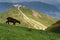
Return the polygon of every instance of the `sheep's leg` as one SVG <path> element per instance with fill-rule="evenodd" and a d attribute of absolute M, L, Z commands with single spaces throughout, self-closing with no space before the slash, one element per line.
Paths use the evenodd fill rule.
<path fill-rule="evenodd" d="M 8 23 L 9 25 L 9 21 L 6 21 L 6 25 Z"/>
<path fill-rule="evenodd" d="M 15 25 L 15 23 L 12 24 Z"/>

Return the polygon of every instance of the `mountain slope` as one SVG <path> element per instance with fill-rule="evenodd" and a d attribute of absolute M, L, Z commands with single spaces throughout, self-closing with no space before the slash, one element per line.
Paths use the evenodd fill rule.
<path fill-rule="evenodd" d="M 44 13 L 45 14 L 47 14 L 54 17 L 59 18 L 60 17 L 59 13 L 60 15 L 60 9 L 59 9 L 54 5 L 49 4 L 37 1 L 32 1 L 34 2 L 24 2 L 19 4 L 23 5 L 26 6 L 26 7 L 34 9 Z"/>
<path fill-rule="evenodd" d="M 23 2 L 19 4 L 24 5 L 33 9 L 33 8 L 38 10 L 41 11 L 45 11 L 43 10 L 50 11 L 55 11 L 53 12 L 58 11 L 60 10 L 55 6 L 50 4 L 49 4 L 37 1 L 32 1 L 34 2 Z M 38 4 L 40 5 L 37 5 Z"/>
<path fill-rule="evenodd" d="M 33 19 L 29 18 L 22 12 L 20 8 L 22 6 L 18 6 L 18 10 L 20 13 L 18 14 L 22 15 L 25 21 L 29 23 L 29 24 L 37 29 L 40 29 L 45 30 L 46 28 L 47 27 L 42 24 L 38 22 Z M 35 13 L 35 15 L 36 15 L 36 14 Z M 29 21 L 27 21 L 27 20 L 28 20 Z"/>
<path fill-rule="evenodd" d="M 60 33 L 60 20 L 57 21 L 57 22 L 53 24 L 49 27 L 46 29 L 46 30 L 57 33 Z"/>
<path fill-rule="evenodd" d="M 24 14 L 28 17 L 33 19 L 39 22 L 40 22 L 46 26 L 50 26 L 48 25 L 52 24 L 57 21 L 57 19 L 50 16 L 46 15 L 41 12 L 38 12 L 38 11 L 27 8 L 22 7 L 20 8 Z M 28 10 L 30 11 L 27 11 Z"/>
<path fill-rule="evenodd" d="M 19 3 L 21 2 L 17 3 L 0 3 L 0 12 L 3 12 L 10 8 L 15 4 L 19 4 L 25 6 L 29 8 L 31 8 L 38 11 L 43 12 L 45 14 L 49 14 L 47 15 L 53 16 L 57 18 L 59 18 L 60 16 L 60 8 L 59 10 L 56 6 L 49 4 L 37 1 L 32 1 L 34 2 L 25 2 Z M 38 4 L 39 4 L 39 5 L 38 6 Z"/>
<path fill-rule="evenodd" d="M 0 2 L 0 13 L 5 11 L 12 7 L 14 5 L 12 3 Z"/>
<path fill-rule="evenodd" d="M 35 28 L 36 29 L 36 28 L 40 28 L 42 25 L 41 25 L 42 24 L 46 26 L 46 28 L 57 21 L 58 20 L 52 17 L 46 15 L 40 12 L 38 12 L 34 10 L 22 6 L 19 8 L 19 10 L 18 10 L 18 6 L 17 7 L 12 7 L 12 8 L 6 11 L 7 11 L 0 14 L 0 18 L 1 20 L 0 21 L 1 23 L 5 23 L 7 17 L 12 17 L 16 19 L 21 21 L 21 24 L 20 25 L 24 25 L 31 28 Z M 21 14 L 21 12 L 18 11 L 21 10 L 24 13 L 24 15 L 26 15 L 29 18 L 29 20 L 27 20 L 26 17 Z M 38 25 L 36 25 L 36 27 L 34 26 L 35 24 L 38 24 Z M 37 23 L 40 22 L 40 24 Z M 42 28 L 44 28 L 44 26 Z M 33 22 L 33 25 L 32 22 Z M 16 24 L 19 25 L 19 24 Z M 32 20 L 32 19 L 34 19 Z M 29 21 L 29 20 L 31 20 Z M 33 21 L 34 20 L 34 21 Z M 38 25 L 39 25 L 39 26 Z M 38 27 L 37 27 L 38 26 Z"/>
<path fill-rule="evenodd" d="M 15 26 L 11 25 L 3 24 L 0 23 L 0 40 L 60 40 L 60 34 L 51 33 L 51 32 L 40 31 L 38 30 L 25 28 L 21 26 Z"/>

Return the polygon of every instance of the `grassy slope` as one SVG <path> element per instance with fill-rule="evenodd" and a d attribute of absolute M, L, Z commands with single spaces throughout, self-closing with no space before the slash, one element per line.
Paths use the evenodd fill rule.
<path fill-rule="evenodd" d="M 46 30 L 57 33 L 60 33 L 60 20 L 58 21 L 46 29 Z"/>
<path fill-rule="evenodd" d="M 32 15 L 32 9 L 21 7 L 20 9 L 24 12 L 26 16 L 35 20 L 38 21 L 43 24 L 47 26 L 48 26 L 56 22 L 57 19 L 54 18 L 46 15 L 42 13 L 38 12 L 38 15 L 41 15 L 43 17 L 38 16 L 37 18 Z M 17 8 L 13 7 L 8 10 L 0 14 L 0 21 L 1 23 L 5 23 L 7 17 L 9 17 L 9 16 L 21 21 L 21 24 L 21 25 L 28 26 L 30 25 L 27 25 L 28 23 L 27 24 L 23 22 L 25 20 L 21 17 L 22 16 L 18 14 L 19 10 L 18 12 Z M 22 19 L 23 20 L 21 20 L 21 19 Z M 19 25 L 19 24 L 18 23 L 18 25 Z"/>
<path fill-rule="evenodd" d="M 12 17 L 22 22 L 21 23 L 22 24 L 16 24 L 20 26 L 20 25 L 25 26 L 26 26 L 22 21 L 21 19 L 22 19 L 18 13 L 18 12 L 17 8 L 13 7 L 12 8 L 0 14 L 0 23 L 5 23 L 6 21 L 7 16 L 8 17 Z"/>
<path fill-rule="evenodd" d="M 35 10 L 33 11 L 37 12 L 33 14 L 36 14 L 38 17 L 36 17 L 33 15 L 32 9 L 26 8 L 21 7 L 20 9 L 27 15 L 25 16 L 29 16 L 28 17 L 33 19 L 39 22 L 40 22 L 46 26 L 48 26 L 56 22 L 57 20 L 57 19 L 50 16 L 44 14 Z M 37 15 L 37 14 L 38 14 L 39 15 Z"/>
<path fill-rule="evenodd" d="M 57 34 L 48 32 L 36 30 L 32 29 L 24 28 L 21 26 L 22 27 L 12 25 L 2 24 L 0 22 L 0 40 L 60 40 L 60 34 Z"/>
<path fill-rule="evenodd" d="M 24 24 L 24 22 L 21 19 L 24 19 L 21 17 L 21 15 L 18 14 L 18 10 L 15 7 L 13 7 L 10 9 L 2 13 L 2 14 L 0 14 L 0 40 L 60 40 L 60 35 L 59 34 L 50 33 L 50 32 L 38 31 L 38 30 L 33 30 L 31 31 L 30 29 L 27 28 L 22 28 L 27 26 L 27 24 Z M 39 12 L 42 17 L 38 17 L 38 18 L 36 18 L 32 15 L 32 12 L 31 9 L 28 9 L 28 8 L 23 8 L 21 7 L 21 10 L 26 14 L 26 16 L 28 16 L 29 18 L 32 18 L 35 19 L 37 21 L 41 22 L 42 24 L 44 24 L 44 25 L 50 25 L 53 23 L 57 20 L 55 18 L 52 18 L 52 17 L 48 17 L 46 15 Z M 16 18 L 16 19 L 21 21 L 21 24 L 16 24 L 20 26 L 13 26 L 13 25 L 1 24 L 1 23 L 5 23 L 7 17 L 11 16 L 11 17 Z M 54 22 L 51 21 L 54 20 Z M 49 18 L 48 20 L 47 18 Z M 50 20 L 50 19 L 52 19 Z"/>

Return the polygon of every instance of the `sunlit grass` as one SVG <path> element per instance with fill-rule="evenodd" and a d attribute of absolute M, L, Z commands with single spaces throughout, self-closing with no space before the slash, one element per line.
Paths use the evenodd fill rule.
<path fill-rule="evenodd" d="M 38 30 L 33 29 L 25 28 L 21 26 L 17 26 L 5 24 L 1 24 L 0 22 L 0 40 L 60 40 L 60 34 L 57 34 L 49 32 Z"/>

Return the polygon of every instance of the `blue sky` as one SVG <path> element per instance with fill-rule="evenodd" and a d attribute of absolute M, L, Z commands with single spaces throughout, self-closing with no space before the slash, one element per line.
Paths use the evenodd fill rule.
<path fill-rule="evenodd" d="M 60 0 L 0 0 L 0 2 L 12 2 L 13 3 L 22 2 L 26 1 L 25 2 L 37 1 L 38 1 L 50 4 L 58 6 L 59 9 L 60 7 Z"/>
<path fill-rule="evenodd" d="M 31 1 L 39 1 L 45 3 L 51 4 L 57 6 L 60 9 L 60 0 L 0 0 L 0 2 L 10 2 L 10 3 L 17 3 L 17 2 L 31 2 Z M 58 12 L 55 12 L 57 14 Z M 59 18 L 60 18 L 60 15 L 59 15 Z M 58 15 L 57 16 L 58 17 Z M 60 14 L 60 13 L 59 14 Z"/>
<path fill-rule="evenodd" d="M 38 1 L 47 3 L 52 4 L 60 4 L 60 0 L 0 0 L 0 2 L 14 2 L 12 3 L 21 2 L 27 1 L 26 2 L 34 1 Z"/>

